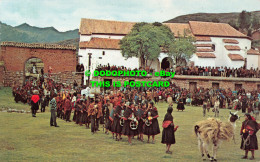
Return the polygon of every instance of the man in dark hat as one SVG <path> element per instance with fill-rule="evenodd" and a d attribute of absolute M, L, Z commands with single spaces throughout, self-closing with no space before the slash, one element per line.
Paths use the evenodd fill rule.
<path fill-rule="evenodd" d="M 241 149 L 245 150 L 245 156 L 242 157 L 242 159 L 247 159 L 248 155 L 248 151 L 251 151 L 252 154 L 252 158 L 251 156 L 250 160 L 254 160 L 254 150 L 258 150 L 258 143 L 256 134 L 259 129 L 259 124 L 255 121 L 254 117 L 253 117 L 248 113 L 246 113 L 245 116 L 245 120 L 242 124 L 241 130 L 240 133 L 242 139 L 241 144 Z"/>

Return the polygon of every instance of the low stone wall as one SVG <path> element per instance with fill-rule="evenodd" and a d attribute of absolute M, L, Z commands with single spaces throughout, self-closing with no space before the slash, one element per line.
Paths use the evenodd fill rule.
<path fill-rule="evenodd" d="M 196 86 L 197 88 L 201 87 L 206 88 L 217 87 L 226 89 L 230 88 L 232 90 L 236 90 L 241 87 L 242 88 L 246 89 L 244 90 L 252 91 L 256 90 L 260 91 L 260 78 L 235 78 L 217 77 L 189 76 L 183 76 L 175 75 L 175 76 L 172 80 L 174 83 L 182 88 L 190 89 L 192 86 Z"/>
<path fill-rule="evenodd" d="M 52 79 L 56 82 L 69 84 L 73 84 L 74 80 L 76 80 L 79 86 L 80 84 L 81 86 L 81 81 L 84 74 L 85 73 L 69 72 L 62 72 L 58 73 L 52 73 L 51 78 Z M 9 87 L 11 87 L 15 81 L 19 86 L 23 85 L 25 76 L 23 71 L 3 71 L 3 82 L 4 86 Z"/>
<path fill-rule="evenodd" d="M 4 86 L 9 87 L 11 87 L 12 86 L 15 81 L 17 83 L 15 84 L 22 85 L 24 81 L 24 72 L 22 71 L 4 71 Z"/>
<path fill-rule="evenodd" d="M 80 85 L 81 85 L 82 78 L 84 74 L 83 72 L 79 73 L 80 72 L 61 72 L 57 73 L 52 73 L 51 75 L 51 79 L 52 79 L 57 82 L 62 83 L 66 83 L 67 85 L 69 84 L 73 84 L 74 82 L 74 80 L 76 80 L 79 86 Z"/>

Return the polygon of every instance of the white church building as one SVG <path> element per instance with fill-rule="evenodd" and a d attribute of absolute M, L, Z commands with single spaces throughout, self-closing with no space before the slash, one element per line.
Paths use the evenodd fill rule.
<path fill-rule="evenodd" d="M 195 21 L 189 21 L 189 23 L 163 23 L 170 28 L 176 38 L 185 34 L 196 38 L 195 44 L 198 50 L 193 55 L 189 61 L 193 62 L 195 66 L 227 67 L 234 68 L 240 68 L 246 62 L 248 70 L 250 67 L 256 68 L 260 66 L 260 55 L 259 51 L 251 49 L 251 38 L 236 30 L 228 24 L 222 23 L 203 22 Z M 140 63 L 139 58 L 133 58 L 125 59 L 122 55 L 120 50 L 119 41 L 130 32 L 135 22 L 110 21 L 106 20 L 99 20 L 82 18 L 81 21 L 79 31 L 80 36 L 79 49 L 79 62 L 89 69 L 92 73 L 99 64 L 104 65 L 111 64 L 109 65 L 124 66 L 132 69 L 140 67 Z M 172 58 L 169 58 L 167 54 L 162 52 L 157 61 L 152 62 L 151 68 L 158 71 L 166 66 L 171 67 L 174 63 Z"/>

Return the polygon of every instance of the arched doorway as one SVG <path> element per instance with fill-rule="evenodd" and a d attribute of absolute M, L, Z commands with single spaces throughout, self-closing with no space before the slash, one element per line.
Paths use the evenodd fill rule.
<path fill-rule="evenodd" d="M 42 75 L 43 77 L 44 71 L 44 64 L 42 60 L 43 59 L 37 58 L 32 58 L 28 59 L 25 63 L 25 74 L 24 72 L 25 76 L 25 84 L 29 79 L 29 81 L 33 81 L 38 80 Z"/>
<path fill-rule="evenodd" d="M 173 59 L 169 57 L 165 57 L 162 61 L 161 64 L 161 68 L 162 70 L 166 70 L 167 68 L 171 68 L 173 60 L 171 60 Z"/>

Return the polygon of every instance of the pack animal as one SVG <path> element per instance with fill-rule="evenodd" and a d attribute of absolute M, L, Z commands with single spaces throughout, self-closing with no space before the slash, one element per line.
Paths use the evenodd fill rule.
<path fill-rule="evenodd" d="M 234 140 L 235 131 L 234 133 L 235 127 L 235 123 L 236 121 L 239 117 L 236 112 L 234 113 L 230 112 L 229 122 L 223 122 L 218 119 L 212 118 L 208 118 L 207 120 L 199 121 L 196 126 L 195 124 L 194 130 L 198 140 L 198 146 L 202 156 L 203 160 L 205 160 L 205 155 L 212 161 L 217 161 L 216 157 L 217 151 L 222 141 L 227 141 L 233 138 Z M 210 143 L 213 143 L 213 155 L 212 157 L 210 156 L 208 151 L 208 147 Z"/>

